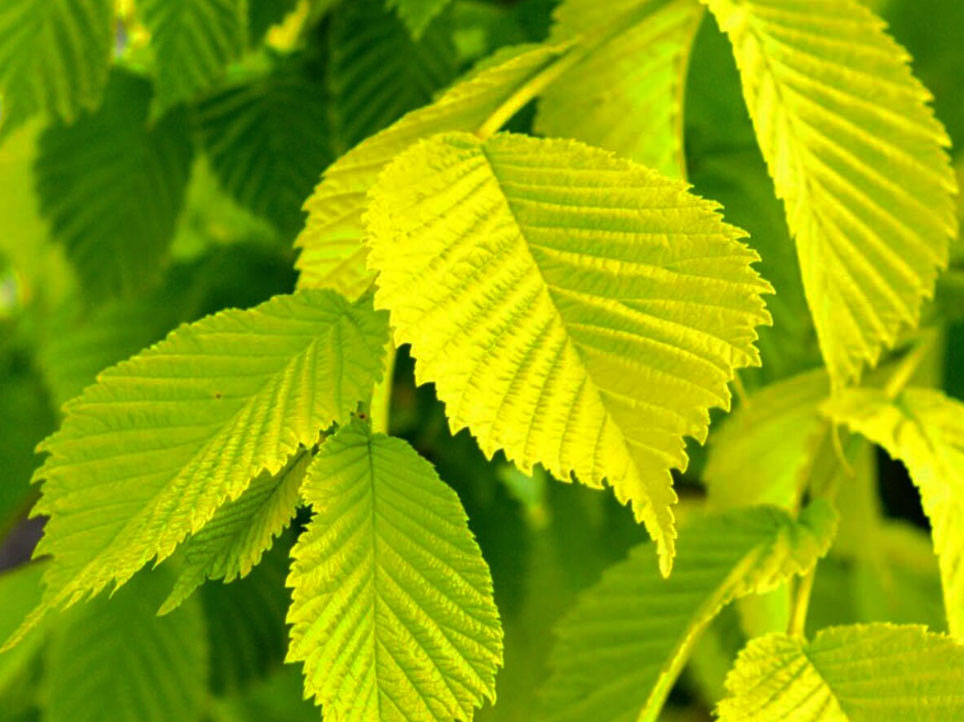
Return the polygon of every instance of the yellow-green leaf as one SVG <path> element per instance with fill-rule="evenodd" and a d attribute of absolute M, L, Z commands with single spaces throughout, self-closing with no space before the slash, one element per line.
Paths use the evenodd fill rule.
<path fill-rule="evenodd" d="M 729 694 L 718 706 L 719 722 L 919 722 L 947 722 L 964 718 L 964 648 L 944 635 L 929 633 L 923 626 L 870 624 L 827 628 L 817 633 L 813 641 L 777 634 L 753 639 L 739 656 L 725 683 Z"/>
<path fill-rule="evenodd" d="M 372 192 L 368 221 L 371 267 L 379 272 L 376 306 L 390 309 L 397 344 L 411 343 L 418 383 L 434 382 L 453 431 L 468 427 L 488 456 L 500 449 L 525 472 L 539 462 L 562 481 L 575 477 L 597 489 L 608 482 L 621 502 L 629 503 L 659 544 L 662 570 L 670 571 L 675 536 L 671 468 L 686 469 L 685 435 L 705 440 L 710 406 L 728 407 L 734 369 L 758 363 L 754 326 L 770 322 L 761 297 L 770 288 L 750 266 L 758 256 L 738 240 L 743 232 L 722 222 L 715 205 L 691 195 L 684 184 L 579 142 L 500 134 L 484 142 L 470 134 L 447 134 L 421 143 L 399 157 L 382 175 Z"/>
<path fill-rule="evenodd" d="M 386 315 L 373 311 L 368 297 L 352 305 L 331 291 L 307 290 L 292 296 L 278 296 L 251 310 L 227 310 L 173 331 L 164 341 L 101 373 L 98 382 L 64 407 L 65 419 L 61 429 L 40 445 L 49 455 L 36 477 L 44 480 L 43 495 L 35 510 L 50 517 L 36 554 L 53 556 L 45 572 L 45 603 L 23 629 L 40 617 L 45 607 L 71 604 L 113 582 L 123 584 L 149 560 L 166 558 L 186 535 L 198 532 L 224 503 L 238 498 L 260 472 L 278 473 L 298 447 L 314 445 L 320 431 L 335 421 L 345 421 L 358 402 L 368 400 L 382 372 L 386 335 Z"/>
<path fill-rule="evenodd" d="M 332 287 L 351 297 L 356 297 L 370 285 L 372 277 L 365 264 L 364 228 L 362 216 L 367 206 L 367 193 L 381 171 L 397 155 L 419 140 L 435 133 L 453 130 L 475 130 L 522 85 L 542 71 L 565 51 L 559 46 L 535 46 L 518 53 L 513 53 L 504 61 L 481 70 L 448 90 L 433 104 L 410 112 L 393 125 L 359 144 L 326 170 L 320 183 L 304 206 L 309 215 L 306 226 L 296 242 L 301 251 L 296 265 L 301 273 L 299 284 L 303 287 Z"/>
<path fill-rule="evenodd" d="M 823 409 L 834 419 L 878 444 L 906 465 L 912 479 L 920 491 L 924 509 L 930 519 L 935 550 L 939 557 L 945 606 L 950 631 L 955 637 L 964 639 L 964 487 L 964 403 L 948 397 L 940 391 L 910 388 L 892 400 L 882 391 L 874 389 L 852 389 L 828 402 Z"/>
<path fill-rule="evenodd" d="M 746 508 L 693 521 L 681 533 L 678 563 L 669 579 L 661 579 L 656 570 L 653 545 L 641 545 L 631 550 L 629 559 L 609 569 L 598 584 L 586 592 L 558 629 L 559 640 L 549 662 L 553 670 L 543 695 L 543 718 L 548 722 L 621 722 L 626 720 L 655 721 L 698 636 L 725 605 L 742 596 L 769 592 L 792 576 L 807 573 L 830 548 L 837 517 L 828 503 L 818 502 L 805 509 L 797 520 L 775 507 Z"/>
<path fill-rule="evenodd" d="M 686 177 L 686 164 L 683 156 L 682 105 L 690 47 L 704 11 L 697 0 L 612 0 L 602 3 L 597 0 L 567 0 L 556 8 L 551 40 L 563 41 L 582 36 L 595 47 L 550 85 L 541 95 L 535 125 L 537 132 L 550 137 L 571 137 L 612 151 L 674 177 Z"/>
<path fill-rule="evenodd" d="M 731 39 L 754 129 L 797 245 L 805 290 L 824 358 L 836 386 L 858 378 L 865 364 L 875 365 L 883 349 L 893 345 L 902 327 L 918 323 L 922 301 L 933 293 L 937 271 L 947 263 L 949 241 L 957 232 L 953 198 L 957 185 L 945 149 L 950 140 L 926 103 L 931 95 L 910 72 L 907 53 L 884 32 L 882 21 L 852 0 L 704 0 Z"/>
<path fill-rule="evenodd" d="M 288 582 L 294 592 L 288 620 L 292 625 L 288 661 L 304 661 L 306 695 L 315 695 L 328 722 L 384 722 L 400 720 L 450 721 L 471 719 L 474 707 L 495 696 L 495 674 L 502 661 L 502 632 L 493 598 L 490 573 L 468 528 L 465 513 L 455 492 L 441 481 L 430 464 L 402 440 L 371 432 L 366 424 L 356 419 L 324 444 L 309 469 L 303 492 L 316 514 L 292 551 L 293 563 Z"/>

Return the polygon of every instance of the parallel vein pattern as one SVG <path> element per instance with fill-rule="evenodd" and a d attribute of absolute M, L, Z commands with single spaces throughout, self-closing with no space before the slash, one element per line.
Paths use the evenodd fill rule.
<path fill-rule="evenodd" d="M 259 472 L 278 473 L 299 446 L 312 446 L 322 428 L 347 418 L 359 400 L 367 400 L 381 375 L 387 335 L 385 315 L 373 311 L 368 298 L 353 305 L 331 291 L 307 291 L 291 296 L 278 296 L 253 309 L 225 311 L 174 331 L 164 341 L 100 374 L 98 382 L 64 407 L 66 417 L 61 429 L 39 446 L 49 455 L 36 477 L 46 480 L 35 512 L 51 516 L 36 554 L 54 557 L 45 575 L 47 604 L 70 604 L 114 581 L 121 584 L 152 558 L 164 559 L 187 534 L 199 531 L 225 502 L 238 498 Z"/>
<path fill-rule="evenodd" d="M 271 72 L 233 85 L 205 99 L 197 109 L 198 124 L 204 148 L 210 159 L 212 169 L 225 190 L 248 209 L 274 223 L 283 233 L 295 235 L 305 221 L 301 207 L 321 172 L 333 159 L 330 139 L 323 129 L 328 126 L 327 103 L 323 84 L 311 78 L 303 64 L 289 61 L 281 64 Z"/>
<path fill-rule="evenodd" d="M 924 509 L 930 519 L 935 550 L 939 558 L 945 607 L 950 631 L 956 638 L 964 640 L 964 513 L 964 403 L 948 397 L 940 391 L 921 389 L 907 389 L 896 399 L 890 400 L 880 390 L 854 389 L 836 397 L 825 406 L 825 411 L 837 421 L 864 435 L 906 465 L 912 479 L 920 491 Z"/>
<path fill-rule="evenodd" d="M 944 635 L 929 633 L 925 627 L 913 625 L 870 624 L 827 628 L 818 632 L 812 642 L 783 635 L 770 635 L 752 640 L 739 656 L 725 683 L 729 694 L 718 707 L 720 722 L 773 722 L 777 720 L 807 722 L 945 722 L 964 718 L 964 648 Z"/>
<path fill-rule="evenodd" d="M 364 228 L 362 216 L 367 207 L 367 193 L 381 171 L 397 155 L 419 140 L 439 132 L 477 129 L 498 106 L 565 51 L 560 47 L 537 46 L 511 56 L 505 61 L 484 69 L 448 90 L 432 105 L 410 112 L 392 126 L 364 141 L 343 156 L 325 171 L 320 183 L 304 206 L 309 215 L 305 228 L 297 240 L 301 252 L 296 265 L 301 273 L 299 284 L 304 287 L 332 287 L 351 297 L 356 296 L 370 285 L 372 277 L 365 264 Z"/>
<path fill-rule="evenodd" d="M 155 100 L 155 111 L 159 113 L 180 102 L 189 99 L 209 86 L 223 74 L 229 62 L 241 56 L 246 40 L 246 14 L 247 2 L 243 0 L 140 0 L 139 7 L 145 24 L 151 33 L 151 43 L 156 55 L 157 77 L 157 96 Z"/>
<path fill-rule="evenodd" d="M 107 81 L 113 40 L 113 0 L 4 0 L 0 5 L 0 97 L 3 107 L 0 117 L 0 133 L 22 122 L 34 112 L 47 111 L 67 122 L 72 121 L 81 110 L 96 107 Z"/>
<path fill-rule="evenodd" d="M 44 662 L 49 701 L 43 719 L 55 722 L 163 722 L 196 720 L 201 718 L 208 691 L 206 685 L 208 658 L 205 627 L 200 605 L 194 599 L 169 617 L 159 618 L 154 613 L 172 579 L 163 568 L 136 576 L 128 586 L 113 595 L 102 595 L 89 603 L 74 608 L 55 629 Z"/>
<path fill-rule="evenodd" d="M 111 295 L 126 296 L 147 286 L 156 278 L 174 234 L 177 219 L 183 204 L 193 153 L 186 115 L 177 109 L 154 123 L 147 121 L 152 88 L 149 82 L 122 70 L 113 71 L 102 104 L 94 113 L 86 114 L 70 125 L 56 124 L 48 128 L 41 137 L 36 171 L 37 187 L 43 214 L 49 219 L 54 237 L 65 245 L 68 256 L 88 294 L 100 300 Z"/>
<path fill-rule="evenodd" d="M 385 9 L 383 0 L 354 0 L 333 10 L 329 28 L 327 78 L 330 97 L 328 105 L 334 149 L 340 155 L 376 132 L 381 130 L 409 111 L 429 103 L 437 90 L 449 84 L 455 77 L 457 69 L 456 55 L 449 27 L 435 26 L 416 42 L 396 17 Z"/>
<path fill-rule="evenodd" d="M 184 557 L 179 576 L 171 593 L 160 609 L 159 614 L 166 614 L 176 608 L 207 579 L 223 579 L 226 583 L 245 576 L 260 562 L 263 553 L 271 547 L 276 536 L 282 532 L 292 519 L 300 502 L 300 488 L 311 456 L 305 448 L 295 453 L 282 470 L 276 474 L 263 473 L 252 482 L 240 497 L 222 506 L 200 531 L 188 538 L 181 547 Z"/>
<path fill-rule="evenodd" d="M 835 384 L 844 384 L 858 377 L 865 363 L 875 364 L 883 348 L 892 346 L 903 324 L 917 324 L 923 298 L 932 295 L 937 271 L 947 263 L 949 241 L 957 232 L 953 198 L 957 186 L 944 147 L 950 144 L 947 135 L 926 104 L 931 96 L 911 74 L 906 52 L 884 33 L 882 21 L 852 0 L 705 0 L 732 41 L 746 100 L 757 136 L 796 241 L 806 293 L 822 350 Z"/>
<path fill-rule="evenodd" d="M 588 43 L 599 43 L 586 57 L 552 83 L 541 96 L 534 128 L 540 133 L 550 137 L 571 137 L 612 151 L 674 177 L 686 177 L 686 167 L 682 144 L 682 100 L 689 54 L 696 30 L 704 11 L 697 0 L 620 0 L 601 3 L 596 0 L 567 0 L 556 9 L 552 40 L 563 41 L 585 34 Z"/>
<path fill-rule="evenodd" d="M 768 507 L 737 510 L 691 523 L 681 534 L 678 562 L 670 579 L 662 579 L 656 571 L 652 545 L 635 546 L 627 560 L 609 569 L 595 586 L 586 592 L 558 629 L 558 641 L 550 659 L 552 673 L 543 692 L 542 719 L 553 722 L 655 722 L 699 634 L 724 606 L 739 596 L 768 592 L 792 575 L 807 573 L 829 549 L 837 520 L 830 506 L 821 502 L 805 509 L 796 522 L 784 511 Z"/>
<path fill-rule="evenodd" d="M 684 184 L 580 143 L 501 134 L 485 142 L 465 133 L 434 137 L 405 153 L 383 173 L 372 193 L 368 221 L 371 267 L 379 272 L 376 306 L 390 309 L 397 343 L 411 343 L 419 383 L 434 382 L 454 432 L 468 426 L 488 456 L 501 449 L 526 472 L 539 462 L 560 480 L 577 479 L 598 489 L 607 480 L 621 502 L 629 503 L 659 544 L 662 569 L 668 573 L 675 538 L 671 468 L 686 469 L 685 434 L 705 441 L 710 406 L 729 407 L 728 383 L 737 367 L 758 364 L 754 326 L 770 321 L 760 295 L 770 288 L 749 265 L 758 257 L 738 240 L 742 232 L 722 222 L 714 205 L 689 194 Z"/>
<path fill-rule="evenodd" d="M 485 697 L 495 700 L 495 671 L 502 661 L 502 630 L 493 600 L 490 573 L 468 528 L 465 513 L 455 493 L 439 479 L 433 468 L 402 440 L 372 433 L 365 423 L 355 420 L 325 443 L 309 469 L 303 494 L 317 513 L 292 552 L 293 562 L 289 582 L 294 594 L 287 621 L 293 625 L 287 661 L 304 661 L 305 690 L 322 704 L 325 719 L 334 722 L 438 721 L 469 720 Z"/>

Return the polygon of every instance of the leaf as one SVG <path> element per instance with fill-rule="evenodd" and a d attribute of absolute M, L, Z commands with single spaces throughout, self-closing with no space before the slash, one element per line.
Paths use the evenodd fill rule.
<path fill-rule="evenodd" d="M 819 368 L 767 386 L 749 396 L 742 405 L 712 428 L 709 441 L 707 462 L 702 478 L 708 489 L 708 500 L 711 506 L 718 509 L 765 503 L 791 508 L 797 503 L 805 468 L 816 451 L 818 436 L 824 433 L 826 424 L 820 413 L 820 404 L 829 396 L 830 386 L 826 371 Z"/>
<path fill-rule="evenodd" d="M 285 534 L 265 555 L 263 559 L 249 575 L 231 584 L 206 584 L 197 592 L 204 609 L 210 649 L 210 687 L 217 696 L 235 693 L 248 689 L 282 668 L 287 646 L 288 630 L 284 621 L 291 598 L 285 586 L 293 534 Z M 294 698 L 301 699 L 300 688 Z M 317 722 L 317 710 L 310 704 L 315 713 Z"/>
<path fill-rule="evenodd" d="M 373 433 L 357 418 L 325 443 L 309 469 L 303 492 L 306 501 L 312 504 L 316 514 L 292 551 L 293 564 L 288 583 L 294 592 L 287 620 L 293 625 L 287 661 L 304 661 L 305 691 L 323 705 L 325 720 L 468 720 L 485 697 L 494 700 L 495 674 L 502 661 L 502 633 L 488 569 L 466 523 L 466 516 L 456 494 L 439 479 L 433 468 L 402 440 Z"/>
<path fill-rule="evenodd" d="M 142 289 L 155 280 L 174 234 L 176 220 L 183 203 L 193 153 L 184 113 L 175 112 L 148 126 L 147 113 L 152 91 L 149 82 L 118 69 L 112 73 L 102 106 L 95 112 L 81 117 L 72 125 L 54 125 L 42 135 L 36 169 L 38 193 L 43 214 L 49 218 L 54 238 L 63 244 L 86 292 L 96 301 L 112 295 L 127 295 Z"/>
<path fill-rule="evenodd" d="M 63 427 L 38 447 L 49 455 L 36 477 L 46 480 L 36 513 L 51 516 L 35 554 L 54 556 L 45 574 L 45 607 L 69 605 L 112 582 L 123 584 L 150 559 L 165 559 L 186 535 L 198 532 L 223 504 L 239 498 L 259 472 L 277 473 L 299 446 L 312 446 L 322 428 L 346 419 L 358 401 L 368 399 L 382 371 L 387 326 L 383 315 L 372 311 L 368 298 L 351 305 L 331 291 L 307 291 L 291 296 L 278 296 L 248 311 L 228 310 L 175 330 L 164 341 L 101 373 L 97 384 L 66 405 Z"/>
<path fill-rule="evenodd" d="M 725 683 L 730 695 L 719 704 L 718 713 L 721 722 L 879 722 L 944 722 L 964 716 L 964 649 L 944 635 L 929 633 L 923 626 L 874 624 L 827 628 L 819 632 L 812 641 L 776 634 L 752 640 L 739 656 Z"/>
<path fill-rule="evenodd" d="M 550 85 L 540 98 L 534 130 L 549 137 L 570 137 L 610 150 L 673 177 L 686 177 L 686 167 L 682 144 L 682 103 L 689 52 L 704 9 L 694 0 L 620 0 L 601 4 L 596 0 L 567 0 L 557 7 L 551 40 L 561 41 L 584 35 L 599 38 L 591 51 Z"/>
<path fill-rule="evenodd" d="M 904 324 L 917 325 L 922 300 L 932 295 L 938 269 L 946 265 L 949 239 L 957 232 L 953 201 L 956 185 L 944 148 L 950 141 L 926 104 L 930 95 L 909 71 L 906 52 L 884 33 L 882 21 L 852 0 L 704 0 L 732 41 L 746 100 L 761 148 L 796 241 L 807 299 L 813 316 L 820 346 L 835 386 L 857 379 L 865 363 L 875 364 L 884 348 L 892 346 Z"/>
<path fill-rule="evenodd" d="M 444 8 L 449 4 L 450 0 L 387 0 L 387 6 L 395 9 L 400 19 L 405 23 L 413 37 L 420 38 L 432 20 L 441 13 Z"/>
<path fill-rule="evenodd" d="M 371 267 L 379 271 L 376 306 L 390 309 L 397 344 L 411 343 L 417 382 L 434 382 L 454 432 L 467 426 L 489 457 L 500 449 L 527 474 L 537 462 L 562 481 L 574 476 L 595 489 L 607 482 L 622 503 L 629 503 L 659 545 L 661 569 L 670 572 L 675 536 L 671 468 L 686 469 L 685 434 L 705 441 L 711 406 L 729 407 L 733 369 L 758 363 L 754 327 L 770 320 L 760 296 L 770 288 L 749 265 L 759 258 L 738 240 L 742 232 L 721 222 L 715 205 L 688 194 L 685 185 L 581 143 L 499 134 L 485 142 L 469 134 L 449 134 L 428 140 L 400 156 L 382 175 L 372 192 L 368 220 Z"/>
<path fill-rule="evenodd" d="M 299 284 L 304 287 L 332 287 L 351 297 L 356 297 L 370 285 L 373 276 L 365 266 L 364 228 L 361 217 L 367 206 L 367 193 L 384 167 L 397 155 L 419 140 L 435 133 L 450 130 L 474 130 L 519 88 L 551 64 L 565 50 L 555 46 L 537 46 L 513 53 L 504 61 L 486 68 L 448 90 L 433 104 L 409 113 L 393 125 L 355 147 L 326 170 L 321 182 L 304 205 L 309 219 L 296 244 L 302 250 L 296 264 L 301 274 Z"/>
<path fill-rule="evenodd" d="M 0 574 L 0 599 L 4 600 L 0 613 L 0 638 L 5 638 L 13 632 L 38 602 L 41 596 L 41 579 L 45 562 L 35 562 L 4 570 Z M 0 700 L 7 704 L 9 692 L 24 686 L 24 676 L 28 673 L 29 665 L 38 655 L 44 644 L 44 630 L 36 629 L 17 648 L 0 653 Z"/>
<path fill-rule="evenodd" d="M 155 51 L 157 91 L 153 111 L 158 116 L 171 107 L 191 98 L 209 87 L 223 75 L 228 64 L 241 56 L 246 42 L 247 2 L 243 0 L 141 0 L 138 5 L 144 24 L 151 33 L 151 44 Z"/>
<path fill-rule="evenodd" d="M 81 110 L 96 108 L 107 81 L 113 41 L 113 0 L 5 0 L 0 7 L 0 97 L 4 106 L 0 118 L 0 136 L 36 112 L 45 111 L 67 122 L 73 121 Z"/>
<path fill-rule="evenodd" d="M 284 530 L 293 518 L 300 499 L 300 489 L 306 469 L 311 458 L 306 448 L 296 452 L 277 474 L 261 473 L 238 498 L 220 507 L 200 531 L 188 538 L 182 545 L 185 560 L 173 590 L 157 613 L 164 615 L 175 609 L 207 579 L 223 579 L 226 583 L 245 576 L 260 562 L 263 553 L 271 547 L 276 536 Z"/>
<path fill-rule="evenodd" d="M 906 465 L 912 479 L 920 491 L 924 509 L 930 519 L 935 550 L 939 558 L 945 606 L 951 635 L 964 639 L 964 541 L 960 521 L 964 516 L 964 403 L 950 398 L 939 391 L 914 388 L 906 390 L 892 401 L 883 391 L 872 389 L 851 389 L 827 402 L 823 410 L 834 419 L 878 444 Z"/>
<path fill-rule="evenodd" d="M 43 719 L 52 722 L 163 722 L 200 719 L 206 698 L 207 651 L 203 618 L 198 603 L 186 604 L 174 614 L 161 618 L 155 617 L 155 610 L 171 580 L 163 569 L 138 575 L 128 586 L 113 595 L 103 595 L 87 604 L 75 608 L 54 633 L 45 661 L 47 695 Z"/>
<path fill-rule="evenodd" d="M 558 641 L 549 662 L 553 670 L 544 690 L 544 720 L 555 722 L 593 720 L 600 722 L 622 720 L 655 721 L 698 636 L 726 604 L 739 597 L 771 591 L 794 575 L 807 573 L 828 550 L 835 530 L 836 516 L 830 505 L 821 501 L 807 507 L 796 521 L 786 512 L 770 507 L 745 508 L 693 521 L 681 534 L 678 562 L 670 579 L 662 579 L 656 571 L 653 546 L 646 544 L 632 548 L 629 558 L 606 571 L 600 581 L 586 592 L 557 629 Z"/>
<path fill-rule="evenodd" d="M 332 160 L 330 141 L 323 129 L 328 126 L 327 109 L 323 86 L 311 78 L 302 64 L 290 61 L 268 73 L 234 85 L 201 103 L 197 115 L 202 143 L 211 163 L 211 168 L 226 191 L 241 204 L 256 214 L 271 221 L 284 233 L 295 234 L 305 220 L 301 208 L 319 174 Z"/>
<path fill-rule="evenodd" d="M 335 154 L 340 155 L 413 109 L 429 103 L 438 89 L 448 85 L 455 77 L 457 69 L 455 52 L 449 27 L 435 23 L 417 40 L 413 40 L 399 20 L 385 10 L 383 0 L 356 0 L 339 6 L 332 13 L 328 41 L 327 84 L 330 97 L 328 109 Z"/>

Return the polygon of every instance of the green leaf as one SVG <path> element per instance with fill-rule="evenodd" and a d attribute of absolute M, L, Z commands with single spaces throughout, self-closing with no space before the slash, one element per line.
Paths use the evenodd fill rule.
<path fill-rule="evenodd" d="M 41 579 L 46 562 L 34 562 L 0 572 L 0 598 L 3 602 L 0 612 L 0 638 L 5 638 L 10 635 L 38 603 L 42 592 Z M 23 680 L 30 664 L 37 656 L 43 646 L 44 638 L 44 630 L 36 629 L 16 648 L 0 653 L 0 700 L 6 701 L 8 693 L 15 688 L 23 686 Z"/>
<path fill-rule="evenodd" d="M 210 86 L 223 75 L 228 64 L 239 57 L 244 50 L 246 39 L 246 0 L 141 0 L 138 5 L 144 24 L 151 33 L 151 44 L 155 52 L 157 92 L 153 109 L 155 115 L 159 115 L 169 108 L 193 97 Z"/>
<path fill-rule="evenodd" d="M 826 372 L 819 368 L 767 386 L 752 394 L 730 415 L 713 426 L 709 440 L 707 463 L 702 476 L 708 490 L 709 503 L 716 508 L 726 508 L 765 503 L 791 508 L 797 503 L 805 470 L 816 449 L 819 438 L 825 431 L 826 422 L 820 415 L 820 405 L 830 394 L 830 385 Z"/>
<path fill-rule="evenodd" d="M 293 625 L 287 661 L 304 661 L 305 690 L 322 704 L 325 720 L 468 720 L 486 696 L 494 700 L 496 668 L 502 663 L 502 632 L 493 599 L 490 573 L 467 526 L 465 513 L 456 494 L 439 479 L 433 468 L 402 440 L 372 433 L 365 423 L 356 419 L 324 444 L 308 472 L 303 492 L 306 501 L 312 504 L 316 515 L 294 548 L 292 569 L 288 582 L 294 594 L 287 621 Z"/>
<path fill-rule="evenodd" d="M 694 0 L 618 0 L 600 4 L 597 0 L 567 0 L 557 7 L 551 38 L 560 42 L 582 35 L 599 38 L 591 51 L 550 85 L 540 98 L 535 130 L 548 137 L 570 137 L 610 150 L 674 177 L 686 177 L 686 164 L 683 154 L 682 102 L 689 52 L 704 9 Z"/>
<path fill-rule="evenodd" d="M 345 421 L 359 400 L 367 400 L 382 372 L 387 329 L 384 314 L 373 312 L 369 298 L 352 304 L 330 291 L 307 291 L 291 296 L 278 296 L 249 311 L 228 310 L 175 330 L 164 341 L 101 373 L 97 384 L 66 405 L 63 427 L 39 446 L 49 455 L 36 477 L 46 480 L 36 512 L 51 516 L 35 554 L 54 557 L 45 574 L 45 606 L 68 605 L 112 582 L 123 584 L 150 559 L 165 559 L 186 535 L 198 532 L 224 503 L 240 498 L 256 474 L 277 474 L 299 446 L 312 446 L 321 430 L 335 421 Z"/>
<path fill-rule="evenodd" d="M 156 279 L 174 233 L 176 221 L 183 203 L 193 153 L 184 112 L 172 112 L 152 125 L 147 123 L 152 87 L 147 81 L 117 69 L 111 76 L 102 107 L 69 126 L 55 125 L 42 134 L 36 172 L 42 213 L 49 218 L 54 238 L 63 243 L 87 293 L 97 300 L 113 295 L 127 295 L 142 289 Z"/>
<path fill-rule="evenodd" d="M 162 722 L 197 720 L 201 715 L 206 697 L 207 652 L 203 617 L 198 603 L 186 604 L 174 614 L 159 619 L 154 612 L 171 580 L 164 570 L 141 574 L 123 589 L 112 595 L 103 595 L 87 604 L 76 607 L 64 620 L 52 638 L 45 660 L 46 687 L 47 695 L 43 719 L 52 722 Z"/>
<path fill-rule="evenodd" d="M 880 722 L 946 722 L 964 717 L 964 649 L 946 636 L 927 632 L 925 627 L 874 624 L 827 628 L 817 633 L 812 642 L 779 634 L 753 639 L 740 655 L 726 682 L 729 695 L 717 709 L 721 722 Z"/>
<path fill-rule="evenodd" d="M 294 534 L 286 534 L 266 553 L 264 558 L 248 576 L 231 584 L 205 584 L 198 592 L 204 610 L 210 649 L 210 687 L 216 695 L 235 693 L 249 688 L 282 667 L 287 647 L 288 633 L 285 618 L 291 597 L 284 585 L 288 572 L 289 556 Z M 294 699 L 301 699 L 300 688 Z"/>
<path fill-rule="evenodd" d="M 301 271 L 300 285 L 306 287 L 332 287 L 354 298 L 370 285 L 373 275 L 365 266 L 364 226 L 361 218 L 367 206 L 367 193 L 381 171 L 397 155 L 419 140 L 438 132 L 450 130 L 475 130 L 520 87 L 537 75 L 563 53 L 564 49 L 554 46 L 535 46 L 512 54 L 502 62 L 485 68 L 448 90 L 433 104 L 409 113 L 393 125 L 355 147 L 326 170 L 321 182 L 304 206 L 309 215 L 306 226 L 296 242 L 302 251 L 295 266 Z"/>
<path fill-rule="evenodd" d="M 878 444 L 906 465 L 912 479 L 920 491 L 924 509 L 930 519 L 935 550 L 939 557 L 945 606 L 951 633 L 958 638 L 964 638 L 964 534 L 960 522 L 964 515 L 964 403 L 950 398 L 940 391 L 912 388 L 891 399 L 882 391 L 871 389 L 852 389 L 828 401 L 823 410 L 834 419 Z"/>
<path fill-rule="evenodd" d="M 301 207 L 321 171 L 332 161 L 330 140 L 324 130 L 329 125 L 324 86 L 310 77 L 302 63 L 288 61 L 271 72 L 234 85 L 204 101 L 198 108 L 198 122 L 203 146 L 210 160 L 212 170 L 226 191 L 242 205 L 273 223 L 284 233 L 295 234 L 305 220 Z"/>
<path fill-rule="evenodd" d="M 0 134 L 21 123 L 33 113 L 45 111 L 67 122 L 74 120 L 80 111 L 96 107 L 107 81 L 113 41 L 113 0 L 4 0 L 0 7 L 0 99 L 3 105 L 0 117 Z"/>
<path fill-rule="evenodd" d="M 654 563 L 655 550 L 648 544 L 634 547 L 627 560 L 609 569 L 595 586 L 587 591 L 558 628 L 558 641 L 550 661 L 553 671 L 544 691 L 544 719 L 555 722 L 592 720 L 602 722 L 621 720 L 655 721 L 698 636 L 726 604 L 739 597 L 771 591 L 793 575 L 808 573 L 830 546 L 836 523 L 835 514 L 828 503 L 818 502 L 806 508 L 795 522 L 786 512 L 770 507 L 742 509 L 698 520 L 687 526 L 681 535 L 677 565 L 670 579 L 661 579 Z"/>
<path fill-rule="evenodd" d="M 682 183 L 578 142 L 499 134 L 485 142 L 468 133 L 434 137 L 400 156 L 382 175 L 372 192 L 368 220 L 371 267 L 379 271 L 376 305 L 391 311 L 396 343 L 411 343 L 418 383 L 434 382 L 454 432 L 467 426 L 488 456 L 501 449 L 527 474 L 538 462 L 562 481 L 574 476 L 591 487 L 612 486 L 619 501 L 628 503 L 658 543 L 663 573 L 671 567 L 675 535 L 671 468 L 686 469 L 685 435 L 705 441 L 711 406 L 728 408 L 734 368 L 758 364 L 754 326 L 770 322 L 761 297 L 770 288 L 750 266 L 759 257 L 739 241 L 742 232 L 721 222 L 716 206 L 689 194 Z"/>
<path fill-rule="evenodd" d="M 203 528 L 182 544 L 182 550 L 185 558 L 173 590 L 158 613 L 164 615 L 176 608 L 207 579 L 223 579 L 226 583 L 245 576 L 260 562 L 263 554 L 290 522 L 300 501 L 300 487 L 311 457 L 307 449 L 299 449 L 277 474 L 263 473 L 251 482 L 247 489 L 236 499 L 219 508 Z"/>
<path fill-rule="evenodd" d="M 923 299 L 932 295 L 938 269 L 946 265 L 949 239 L 957 233 L 953 197 L 957 186 L 944 149 L 950 141 L 926 104 L 930 96 L 908 69 L 906 52 L 884 33 L 881 20 L 851 0 L 705 0 L 732 42 L 755 131 L 797 244 L 805 290 L 822 352 L 836 386 L 858 378 L 865 363 L 875 364 L 884 348 L 892 346 L 904 324 L 917 324 Z"/>
<path fill-rule="evenodd" d="M 327 82 L 330 98 L 328 109 L 335 154 L 340 155 L 376 132 L 381 130 L 409 111 L 431 102 L 434 92 L 452 82 L 457 72 L 455 52 L 449 28 L 435 23 L 418 41 L 412 38 L 396 17 L 385 11 L 383 0 L 356 0 L 339 6 L 332 12 L 328 40 Z"/>
<path fill-rule="evenodd" d="M 406 25 L 413 37 L 420 38 L 432 20 L 441 13 L 444 8 L 449 4 L 450 0 L 386 0 L 387 6 L 395 9 L 399 17 Z"/>

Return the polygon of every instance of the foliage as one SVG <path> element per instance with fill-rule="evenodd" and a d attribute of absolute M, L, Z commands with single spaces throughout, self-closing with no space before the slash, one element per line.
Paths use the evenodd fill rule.
<path fill-rule="evenodd" d="M 960 2 L 934 0 L 7 0 L 0 4 L 0 333 L 0 721 L 66 720 L 426 722 L 546 720 L 558 722 L 964 720 L 964 260 L 958 187 L 963 177 Z"/>

